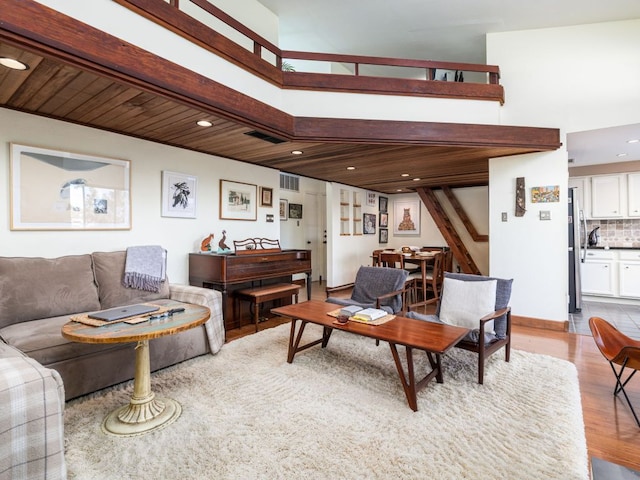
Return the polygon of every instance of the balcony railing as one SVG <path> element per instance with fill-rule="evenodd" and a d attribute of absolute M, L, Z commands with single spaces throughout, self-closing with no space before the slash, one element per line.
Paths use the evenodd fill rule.
<path fill-rule="evenodd" d="M 351 55 L 289 51 L 283 51 L 275 45 L 205 0 L 114 0 L 121 4 L 260 77 L 283 88 L 291 88 L 411 96 L 422 96 L 497 101 L 504 103 L 504 89 L 499 83 L 500 75 L 499 66 Z M 283 64 L 294 68 L 283 71 Z"/>

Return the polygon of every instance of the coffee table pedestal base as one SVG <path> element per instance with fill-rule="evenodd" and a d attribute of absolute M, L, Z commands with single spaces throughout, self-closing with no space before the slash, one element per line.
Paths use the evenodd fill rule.
<path fill-rule="evenodd" d="M 142 414 L 145 419 L 138 422 L 130 421 L 126 421 L 127 418 L 140 417 L 140 405 L 130 404 L 115 410 L 105 417 L 102 426 L 103 433 L 121 436 L 135 436 L 145 434 L 164 427 L 174 422 L 181 415 L 182 409 L 181 405 L 175 400 L 167 398 L 154 399 L 142 408 L 147 411 L 147 414 L 152 411 L 157 412 L 150 416 Z"/>
<path fill-rule="evenodd" d="M 182 407 L 177 401 L 167 398 L 155 398 L 155 394 L 151 391 L 149 345 L 148 340 L 137 342 L 136 348 L 136 361 L 134 383 L 134 390 L 129 404 L 114 411 L 107 415 L 102 424 L 102 429 L 104 433 L 121 436 L 134 436 L 141 435 L 166 426 L 174 422 L 181 415 Z"/>

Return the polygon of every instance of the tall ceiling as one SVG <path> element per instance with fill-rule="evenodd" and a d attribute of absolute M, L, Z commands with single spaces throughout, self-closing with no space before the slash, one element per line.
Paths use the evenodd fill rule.
<path fill-rule="evenodd" d="M 473 63 L 486 64 L 485 35 L 489 33 L 567 26 L 640 18 L 640 1 L 634 0 L 398 0 L 391 2 L 385 0 L 257 0 L 279 18 L 280 48 L 287 50 L 307 51 Z"/>
<path fill-rule="evenodd" d="M 279 46 L 285 50 L 294 50 L 461 62 L 484 64 L 486 60 L 486 34 L 491 33 L 567 26 L 634 19 L 640 18 L 640 0 L 602 0 L 596 1 L 574 0 L 400 0 L 391 3 L 386 0 L 257 0 L 279 17 Z M 573 158 L 572 167 L 640 160 L 640 143 L 627 144 L 628 139 L 640 139 L 640 124 L 573 133 L 568 139 L 569 158 Z"/>
<path fill-rule="evenodd" d="M 461 125 L 449 127 L 448 136 L 428 140 L 440 130 L 432 124 L 380 124 L 352 121 L 352 125 L 336 124 L 327 130 L 320 119 L 292 119 L 282 112 L 276 112 L 229 92 L 228 102 L 245 102 L 251 119 L 210 107 L 220 100 L 220 88 L 205 83 L 175 64 L 162 63 L 150 54 L 130 45 L 125 49 L 120 49 L 120 42 L 62 15 L 47 15 L 47 10 L 35 1 L 13 1 L 13 8 L 4 11 L 0 29 L 0 55 L 20 58 L 32 66 L 27 72 L 19 72 L 0 67 L 0 106 L 121 133 L 162 143 L 278 169 L 287 172 L 388 193 L 411 190 L 420 187 L 484 185 L 488 182 L 488 158 L 512 155 L 557 148 L 549 139 L 549 132 L 528 129 L 529 141 L 522 141 L 518 127 L 496 127 Z M 268 112 L 262 118 L 276 117 L 271 126 L 294 124 L 297 131 L 275 128 L 268 132 L 287 141 L 274 145 L 245 135 L 261 126 L 255 115 L 260 109 Z M 381 56 L 411 57 L 401 52 L 391 54 L 387 51 L 359 51 L 346 40 L 337 52 L 348 54 L 363 53 Z M 401 142 L 370 140 L 383 138 L 389 129 L 406 131 L 406 139 L 417 138 L 421 141 Z M 361 4 L 367 8 L 360 21 L 380 10 L 382 2 L 371 0 Z M 424 6 L 442 3 L 412 0 L 403 3 L 407 10 L 417 9 L 424 13 Z M 317 3 L 329 10 L 336 5 L 335 21 L 343 9 L 338 6 L 348 2 L 354 12 L 353 2 L 330 1 Z M 206 115 L 215 125 L 209 130 L 195 126 L 195 121 Z M 345 128 L 360 136 L 355 142 L 339 141 Z M 358 24 L 336 20 L 331 28 L 341 25 L 345 35 Z M 301 3 L 315 10 L 316 2 L 299 1 L 289 4 L 295 11 Z M 153 85 L 147 83 L 149 65 L 154 67 L 156 77 Z M 265 4 L 273 2 L 272 8 L 288 6 L 287 1 L 263 0 Z M 176 91 L 198 91 L 199 97 L 184 95 L 176 95 Z M 59 55 L 60 34 L 67 49 L 66 54 Z M 178 77 L 183 83 L 172 88 L 167 82 Z M 294 50 L 314 50 L 301 41 Z M 290 151 L 299 149 L 305 152 L 302 157 L 292 157 Z M 480 141 L 466 145 L 463 139 L 472 136 Z M 401 41 L 391 37 L 384 43 L 401 45 Z M 287 16 L 283 15 L 281 26 L 286 33 Z M 328 30 L 319 34 L 331 39 L 333 32 Z M 389 23 L 402 22 L 389 15 Z M 162 81 L 169 90 L 156 88 Z M 104 69 L 109 64 L 118 66 L 115 70 Z M 458 23 L 472 22 L 460 16 Z M 356 172 L 347 170 L 346 166 L 356 166 Z M 430 58 L 426 52 L 416 57 Z M 192 82 L 193 90 L 187 89 L 188 81 Z M 73 58 L 79 51 L 84 58 Z M 320 49 L 328 53 L 333 50 L 325 47 Z M 468 58 L 456 58 L 460 61 L 472 61 Z M 58 39 L 47 41 L 52 34 Z M 316 134 L 321 126 L 324 134 Z"/>

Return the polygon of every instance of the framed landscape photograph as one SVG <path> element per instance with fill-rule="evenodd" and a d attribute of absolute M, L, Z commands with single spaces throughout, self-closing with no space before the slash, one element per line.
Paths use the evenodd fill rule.
<path fill-rule="evenodd" d="M 15 144 L 11 144 L 10 178 L 11 230 L 126 230 L 131 228 L 130 161 L 54 150 Z"/>
<path fill-rule="evenodd" d="M 267 207 L 272 207 L 273 205 L 273 200 L 272 198 L 273 194 L 273 190 L 272 188 L 264 187 L 260 187 L 260 206 Z"/>
<path fill-rule="evenodd" d="M 408 200 L 404 201 L 394 201 L 394 218 L 393 235 L 420 235 L 420 202 L 417 200 Z"/>
<path fill-rule="evenodd" d="M 284 199 L 280 199 L 279 204 L 279 216 L 281 221 L 286 221 L 288 218 L 289 209 L 288 208 L 288 200 Z"/>
<path fill-rule="evenodd" d="M 376 215 L 372 214 L 365 213 L 363 216 L 363 234 L 376 234 Z"/>
<path fill-rule="evenodd" d="M 253 221 L 257 220 L 257 185 L 225 180 L 220 180 L 220 219 L 241 220 L 249 220 Z"/>
<path fill-rule="evenodd" d="M 196 218 L 196 194 L 197 178 L 194 176 L 168 171 L 162 171 L 162 207 L 161 216 L 166 217 Z"/>

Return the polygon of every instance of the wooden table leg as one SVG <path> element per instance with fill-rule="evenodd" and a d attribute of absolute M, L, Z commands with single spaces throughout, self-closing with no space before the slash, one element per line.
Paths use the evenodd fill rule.
<path fill-rule="evenodd" d="M 405 347 L 406 354 L 407 372 L 405 373 L 402 363 L 400 359 L 396 344 L 389 343 L 396 367 L 410 408 L 414 411 L 418 411 L 417 400 L 417 392 L 426 386 L 433 377 L 436 377 L 438 383 L 443 383 L 442 371 L 440 360 L 440 355 L 436 354 L 434 360 L 431 352 L 426 352 L 432 369 L 424 378 L 416 382 L 415 377 L 413 354 L 413 349 L 410 347 Z"/>
<path fill-rule="evenodd" d="M 134 383 L 134 390 L 129 405 L 120 408 L 110 413 L 103 421 L 102 430 L 106 433 L 121 436 L 137 436 L 165 426 L 175 421 L 180 415 L 182 411 L 181 405 L 174 400 L 166 398 L 161 399 L 155 398 L 155 394 L 151 391 L 150 372 L 149 343 L 147 339 L 136 344 L 136 359 Z"/>

